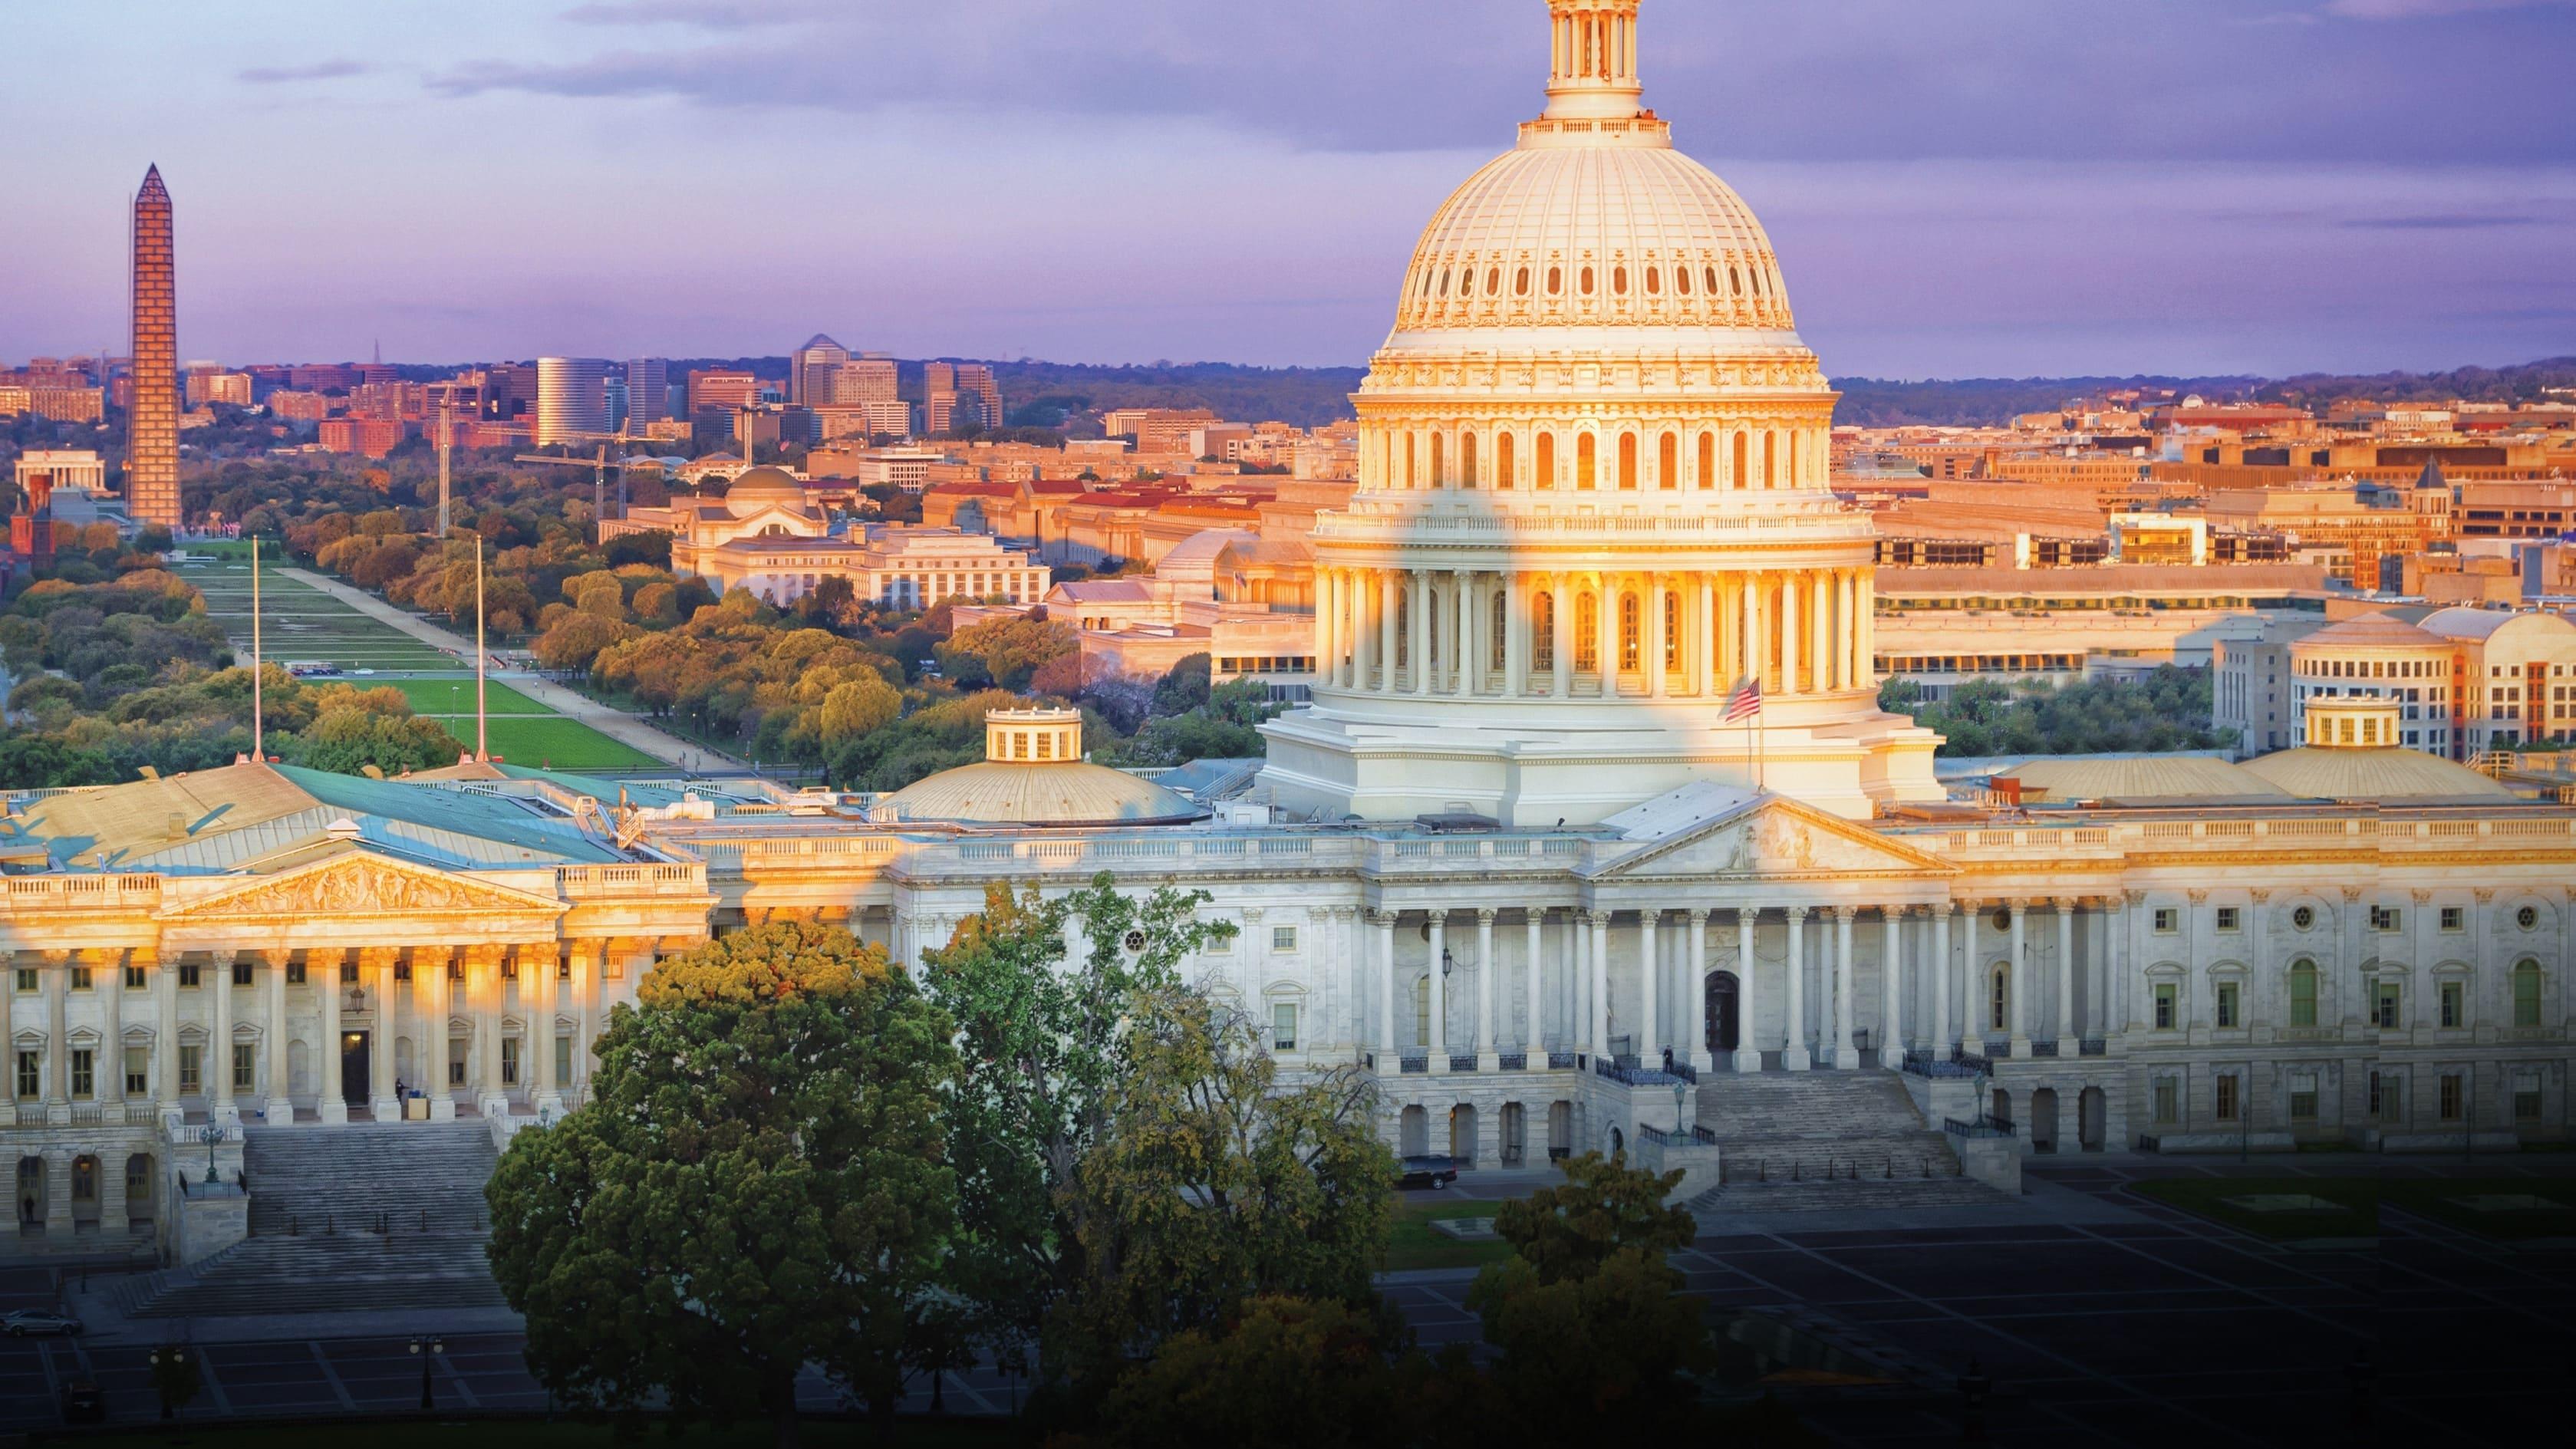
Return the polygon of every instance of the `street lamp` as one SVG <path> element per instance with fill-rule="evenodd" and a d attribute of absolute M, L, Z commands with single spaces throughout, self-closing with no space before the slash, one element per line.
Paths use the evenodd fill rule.
<path fill-rule="evenodd" d="M 174 1345 L 167 1347 L 155 1347 L 150 1351 L 149 1358 L 160 1408 L 160 1419 L 169 1420 L 175 1418 L 175 1410 L 169 1381 L 183 1371 L 187 1361 L 184 1348 Z M 169 1377 L 164 1376 L 165 1363 L 170 1371 Z"/>
<path fill-rule="evenodd" d="M 422 1372 L 420 1408 L 425 1412 L 433 1409 L 432 1371 L 435 1357 L 444 1351 L 443 1339 L 436 1336 L 423 1337 L 415 1336 L 410 1341 L 409 1348 L 411 1353 L 420 1359 Z"/>

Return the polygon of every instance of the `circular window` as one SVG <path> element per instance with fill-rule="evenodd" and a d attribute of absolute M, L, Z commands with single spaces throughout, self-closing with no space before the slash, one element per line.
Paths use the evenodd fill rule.
<path fill-rule="evenodd" d="M 2009 909 L 2000 908 L 1995 911 L 1993 918 L 1993 925 L 2000 930 L 2008 930 L 2011 923 L 2011 915 Z"/>
<path fill-rule="evenodd" d="M 1129 930 L 1122 939 L 1126 950 L 1132 953 L 1141 954 L 1146 944 L 1146 934 L 1140 930 Z"/>
<path fill-rule="evenodd" d="M 2515 917 L 2518 927 L 2525 932 L 2535 929 L 2538 922 L 2538 916 L 2535 907 L 2526 905 L 2518 910 Z"/>
<path fill-rule="evenodd" d="M 2302 905 L 2294 910 L 2292 916 L 2293 923 L 2296 929 L 2303 931 L 2313 928 L 2315 920 L 2315 912 L 2313 907 Z"/>

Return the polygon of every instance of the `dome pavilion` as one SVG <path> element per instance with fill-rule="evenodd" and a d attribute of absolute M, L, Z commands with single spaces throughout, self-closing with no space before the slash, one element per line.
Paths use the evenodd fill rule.
<path fill-rule="evenodd" d="M 1872 642 L 1874 527 L 1830 492 L 1830 428 L 1836 396 L 1796 329 L 1778 256 L 1750 208 L 1723 180 L 1673 147 L 1669 125 L 1643 105 L 1637 66 L 1638 0 L 1548 0 L 1550 73 L 1545 111 L 1438 208 L 1403 275 L 1393 327 L 1358 394 L 1360 483 L 1347 510 L 1317 520 L 1318 670 L 1312 705 L 1269 724 L 1268 785 L 1287 809 L 1324 817 L 1401 818 L 1462 808 L 1522 825 L 1597 821 L 1645 797 L 1700 780 L 1764 785 L 1846 816 L 1867 817 L 1879 803 L 1940 799 L 1930 764 L 1937 736 L 1877 707 Z M 1765 705 L 1759 732 L 1724 717 L 1740 683 L 1757 684 Z"/>

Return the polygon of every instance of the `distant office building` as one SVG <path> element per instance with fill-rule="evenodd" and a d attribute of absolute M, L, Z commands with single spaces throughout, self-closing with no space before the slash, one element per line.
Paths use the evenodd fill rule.
<path fill-rule="evenodd" d="M 925 428 L 931 436 L 941 436 L 957 430 L 978 430 L 992 425 L 983 397 L 975 391 L 940 387 L 929 392 L 925 405 Z"/>
<path fill-rule="evenodd" d="M 141 523 L 157 523 L 176 529 L 181 522 L 178 467 L 178 362 L 175 331 L 175 264 L 171 199 L 154 165 L 148 171 L 134 205 L 132 251 L 133 400 L 129 417 L 129 446 L 126 464 L 126 493 L 130 514 Z"/>
<path fill-rule="evenodd" d="M 858 358 L 844 362 L 833 373 L 829 393 L 818 401 L 825 404 L 844 406 L 896 402 L 899 397 L 897 366 L 893 359 L 883 354 L 866 354 Z M 807 406 L 815 405 L 818 400 L 808 397 Z"/>
<path fill-rule="evenodd" d="M 345 415 L 322 420 L 318 425 L 317 441 L 325 451 L 383 458 L 408 435 L 409 425 L 397 419 Z"/>
<path fill-rule="evenodd" d="M 838 369 L 852 358 L 849 351 L 827 336 L 818 333 L 802 347 L 793 352 L 789 359 L 789 402 L 801 405 L 832 401 L 831 388 Z"/>
<path fill-rule="evenodd" d="M 537 369 L 523 364 L 499 363 L 484 368 L 485 415 L 488 420 L 503 421 L 526 416 L 533 411 L 538 389 Z"/>
<path fill-rule="evenodd" d="M 639 429 L 651 423 L 671 417 L 667 360 L 660 358 L 637 358 L 626 362 L 626 384 L 628 400 L 628 425 Z"/>
<path fill-rule="evenodd" d="M 693 415 L 711 409 L 722 410 L 729 415 L 732 410 L 758 403 L 761 388 L 756 378 L 751 372 L 731 369 L 694 369 L 687 374 L 686 409 Z"/>
<path fill-rule="evenodd" d="M 955 366 L 955 385 L 961 393 L 973 393 L 981 399 L 983 426 L 994 429 L 1004 425 L 1003 401 L 990 367 L 982 364 L 961 363 Z"/>
<path fill-rule="evenodd" d="M 538 360 L 536 441 L 539 446 L 581 441 L 584 435 L 606 434 L 612 428 L 606 388 L 608 363 L 596 358 L 543 357 Z"/>

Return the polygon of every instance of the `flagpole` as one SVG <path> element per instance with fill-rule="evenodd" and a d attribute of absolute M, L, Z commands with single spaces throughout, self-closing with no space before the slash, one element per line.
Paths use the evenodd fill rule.
<path fill-rule="evenodd" d="M 477 558 L 476 565 L 477 634 L 476 638 L 477 730 L 475 758 L 478 763 L 488 763 L 486 699 L 486 663 L 483 558 L 482 551 L 484 542 L 478 531 L 476 537 Z"/>
<path fill-rule="evenodd" d="M 251 537 L 251 552 L 253 596 L 253 726 L 254 740 L 253 759 L 265 764 L 262 674 L 261 596 L 257 539 L 256 534 Z"/>

